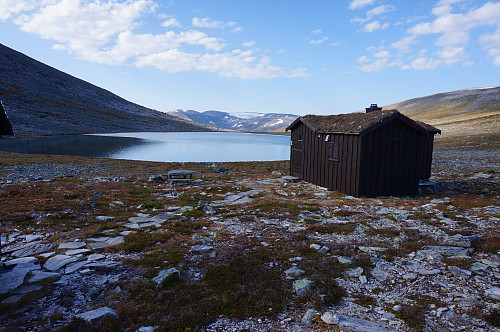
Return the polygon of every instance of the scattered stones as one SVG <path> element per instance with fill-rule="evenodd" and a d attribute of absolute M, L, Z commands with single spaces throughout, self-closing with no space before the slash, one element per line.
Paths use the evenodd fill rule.
<path fill-rule="evenodd" d="M 389 273 L 386 272 L 378 268 L 375 268 L 370 271 L 370 274 L 379 281 L 382 282 L 386 280 L 389 276 Z"/>
<path fill-rule="evenodd" d="M 317 313 L 317 311 L 313 309 L 308 309 L 302 318 L 301 321 L 302 324 L 307 325 L 311 324 L 312 321 L 314 317 Z"/>
<path fill-rule="evenodd" d="M 370 321 L 359 318 L 342 315 L 337 315 L 338 319 L 338 325 L 342 328 L 348 330 L 360 332 L 397 332 L 397 330 L 392 329 L 385 325 L 379 323 L 375 323 Z"/>
<path fill-rule="evenodd" d="M 360 267 L 356 267 L 358 268 L 347 269 L 349 270 L 344 271 L 344 275 L 345 274 L 350 277 L 356 278 L 362 275 L 364 271 L 364 269 Z"/>

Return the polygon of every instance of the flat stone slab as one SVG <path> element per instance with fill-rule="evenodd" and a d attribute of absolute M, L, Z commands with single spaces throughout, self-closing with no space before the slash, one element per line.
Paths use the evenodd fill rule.
<path fill-rule="evenodd" d="M 29 277 L 28 282 L 31 283 L 41 282 L 56 279 L 58 279 L 61 275 L 60 273 L 52 272 L 48 272 L 37 270 L 31 272 L 31 277 Z"/>
<path fill-rule="evenodd" d="M 90 251 L 90 249 L 70 249 L 72 250 L 68 250 L 64 253 L 69 256 L 78 254 L 82 254 Z"/>
<path fill-rule="evenodd" d="M 305 271 L 301 269 L 296 267 L 293 267 L 289 269 L 285 271 L 284 271 L 287 279 L 294 279 L 300 277 L 303 273 L 304 275 Z"/>
<path fill-rule="evenodd" d="M 154 221 L 149 217 L 145 217 L 140 216 L 136 217 L 130 217 L 128 220 L 132 223 L 141 223 Z"/>
<path fill-rule="evenodd" d="M 118 237 L 107 238 L 109 237 L 102 238 L 96 238 L 91 240 L 96 241 L 95 243 L 91 243 L 90 246 L 93 249 L 98 249 L 107 247 L 120 244 L 124 242 L 124 237 L 122 236 L 118 236 Z"/>
<path fill-rule="evenodd" d="M 89 322 L 94 323 L 99 321 L 107 317 L 119 318 L 116 312 L 116 311 L 108 307 L 104 307 L 85 312 L 78 315 L 76 315 L 76 317 L 81 318 Z"/>
<path fill-rule="evenodd" d="M 157 285 L 161 285 L 164 281 L 177 275 L 178 276 L 180 275 L 180 271 L 175 268 L 171 268 L 169 269 L 163 270 L 159 272 L 159 273 L 155 278 L 154 276 L 153 280 Z"/>
<path fill-rule="evenodd" d="M 81 259 L 82 255 L 75 255 L 71 256 L 65 255 L 57 255 L 48 259 L 46 263 L 43 266 L 44 269 L 50 271 L 55 271 L 61 268 L 70 263 L 75 262 Z"/>
<path fill-rule="evenodd" d="M 498 301 L 500 301 L 500 288 L 496 287 L 488 289 L 485 291 L 485 295 L 489 298 Z"/>
<path fill-rule="evenodd" d="M 34 264 L 38 263 L 38 259 L 35 257 L 24 257 L 22 258 L 18 258 L 10 260 L 4 262 L 4 265 L 9 268 L 21 264 Z"/>
<path fill-rule="evenodd" d="M 384 324 L 376 323 L 366 320 L 360 318 L 352 317 L 344 315 L 337 315 L 338 321 L 339 319 L 338 326 L 347 330 L 359 332 L 397 332 L 397 330 L 392 329 Z"/>
<path fill-rule="evenodd" d="M 457 247 L 449 246 L 424 246 L 423 249 L 427 250 L 431 250 L 439 253 L 445 256 L 470 256 L 474 249 L 470 248 Z"/>
<path fill-rule="evenodd" d="M 214 247 L 203 245 L 196 245 L 191 248 L 191 252 L 195 253 L 199 253 L 208 252 L 214 249 L 212 248 Z"/>
<path fill-rule="evenodd" d="M 10 292 L 18 287 L 23 284 L 24 280 L 29 272 L 29 270 L 25 269 L 23 270 L 12 271 L 0 274 L 0 294 L 5 294 Z"/>
<path fill-rule="evenodd" d="M 54 244 L 36 243 L 30 243 L 21 249 L 14 251 L 12 255 L 15 257 L 25 257 L 32 256 L 49 251 L 56 247 Z"/>
<path fill-rule="evenodd" d="M 76 242 L 69 242 L 61 243 L 58 247 L 58 249 L 78 249 L 82 248 L 86 246 L 86 243 L 84 242 L 78 242 L 74 241 Z"/>
<path fill-rule="evenodd" d="M 75 272 L 87 264 L 89 263 L 86 261 L 81 261 L 79 262 L 75 262 L 68 265 L 66 267 L 64 271 L 64 274 L 70 274 Z"/>

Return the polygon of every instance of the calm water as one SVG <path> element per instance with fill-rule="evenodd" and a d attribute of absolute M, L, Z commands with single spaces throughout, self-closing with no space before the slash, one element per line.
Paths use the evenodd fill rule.
<path fill-rule="evenodd" d="M 175 162 L 198 162 L 257 161 L 284 160 L 289 158 L 290 152 L 290 136 L 219 132 L 199 133 L 187 133 L 183 132 L 167 133 L 141 132 L 143 133 L 123 133 L 113 134 L 57 136 L 40 138 L 0 139 L 0 151 L 5 151 L 23 153 L 30 153 L 100 157 L 137 160 Z"/>

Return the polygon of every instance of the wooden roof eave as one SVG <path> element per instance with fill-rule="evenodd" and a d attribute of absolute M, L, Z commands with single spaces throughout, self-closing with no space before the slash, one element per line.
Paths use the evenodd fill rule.
<path fill-rule="evenodd" d="M 290 124 L 286 129 L 286 131 L 288 131 L 292 129 L 294 127 L 300 122 L 301 122 L 307 126 L 310 129 L 314 132 L 316 132 L 316 128 L 308 122 L 302 117 L 299 117 Z"/>

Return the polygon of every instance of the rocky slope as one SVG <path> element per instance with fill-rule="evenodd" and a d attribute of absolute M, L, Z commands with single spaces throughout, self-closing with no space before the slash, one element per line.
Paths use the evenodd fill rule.
<path fill-rule="evenodd" d="M 213 130 L 206 126 L 182 119 L 132 103 L 108 91 L 46 65 L 12 49 L 0 44 L 0 98 L 16 135 L 43 135 L 66 134 L 153 131 L 206 131 Z"/>
<path fill-rule="evenodd" d="M 446 331 L 497 331 L 500 326 L 500 202 L 499 150 L 463 148 L 455 139 L 436 143 L 433 170 L 435 186 L 422 188 L 421 194 L 415 197 L 356 198 L 323 189 L 305 182 L 291 183 L 277 170 L 290 168 L 286 161 L 212 164 L 206 163 L 157 163 L 57 156 L 22 155 L 0 153 L 0 240 L 0 329 L 27 331 L 57 330 L 65 325 L 68 331 L 89 330 L 177 331 L 189 329 L 207 331 Z M 179 167 L 200 172 L 191 183 L 172 185 L 164 181 L 165 171 Z"/>
<path fill-rule="evenodd" d="M 384 109 L 396 109 L 408 116 L 414 119 L 428 123 L 438 127 L 446 134 L 453 134 L 462 135 L 467 134 L 490 133 L 498 134 L 500 131 L 500 87 L 487 87 L 485 88 L 474 88 L 436 94 L 423 97 L 415 98 L 394 104 L 383 106 Z"/>
<path fill-rule="evenodd" d="M 200 112 L 192 110 L 183 110 L 179 109 L 168 113 L 181 118 L 188 119 L 201 123 L 217 126 L 223 128 L 247 132 L 263 132 L 282 131 L 292 122 L 298 117 L 298 115 L 290 114 L 268 113 L 255 113 L 251 112 L 243 113 L 231 113 L 216 111 L 210 111 Z"/>

